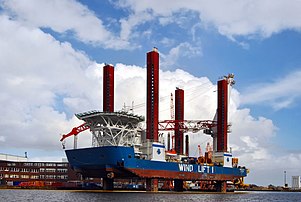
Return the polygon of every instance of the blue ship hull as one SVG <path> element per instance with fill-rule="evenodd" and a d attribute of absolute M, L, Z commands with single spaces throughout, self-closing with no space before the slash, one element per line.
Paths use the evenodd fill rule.
<path fill-rule="evenodd" d="M 75 171 L 81 173 L 84 177 L 105 178 L 110 178 L 114 177 L 119 178 L 127 178 L 131 177 L 148 178 L 175 179 L 192 180 L 231 180 L 247 176 L 247 170 L 243 168 L 230 168 L 219 166 L 215 166 L 192 164 L 173 162 L 164 162 L 141 159 L 135 157 L 134 149 L 132 147 L 114 146 L 105 146 L 103 147 L 97 147 L 80 149 L 66 150 L 66 154 L 69 162 Z"/>

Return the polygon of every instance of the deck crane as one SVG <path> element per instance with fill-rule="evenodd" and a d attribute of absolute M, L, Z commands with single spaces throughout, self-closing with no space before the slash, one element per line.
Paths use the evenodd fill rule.
<path fill-rule="evenodd" d="M 71 136 L 74 135 L 74 148 L 77 148 L 77 134 L 78 134 L 90 128 L 87 123 L 82 123 L 84 124 L 79 125 L 81 126 L 75 127 L 67 134 L 63 134 L 61 139 L 59 140 L 62 142 L 63 146 L 63 148 L 65 147 L 64 144 L 64 142 L 63 142 L 66 138 Z"/>

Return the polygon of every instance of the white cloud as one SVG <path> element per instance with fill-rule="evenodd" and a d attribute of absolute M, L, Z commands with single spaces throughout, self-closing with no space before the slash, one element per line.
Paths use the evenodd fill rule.
<path fill-rule="evenodd" d="M 299 0 L 294 0 L 289 2 L 282 0 L 275 2 L 270 0 L 256 1 L 241 1 L 239 2 L 231 0 L 221 2 L 219 1 L 172 1 L 174 2 L 154 0 L 151 4 L 146 0 L 136 1 L 131 0 L 127 1 L 122 0 L 115 3 L 115 9 L 125 9 L 129 15 L 119 19 L 111 19 L 105 25 L 104 21 L 86 6 L 76 1 L 70 0 L 56 0 L 52 1 L 42 0 L 38 1 L 34 0 L 23 1 L 9 0 L 2 0 L 1 3 L 4 12 L 12 18 L 19 21 L 28 26 L 42 28 L 49 28 L 58 33 L 69 35 L 71 34 L 82 42 L 116 50 L 140 48 L 139 39 L 146 34 L 153 33 L 157 28 L 151 24 L 165 26 L 171 24 L 175 24 L 184 30 L 189 30 L 192 26 L 192 40 L 197 39 L 195 29 L 197 27 L 204 29 L 208 29 L 213 28 L 223 35 L 228 37 L 232 41 L 246 49 L 249 49 L 249 44 L 236 36 L 245 36 L 252 39 L 254 36 L 267 37 L 287 29 L 301 31 L 300 12 L 301 4 Z M 113 24 L 120 31 L 119 35 L 109 30 Z M 141 25 L 152 22 L 145 28 Z"/>
<path fill-rule="evenodd" d="M 173 69 L 172 67 L 175 65 L 177 65 L 178 59 L 181 57 L 186 57 L 188 58 L 196 56 L 202 55 L 202 48 L 201 50 L 200 46 L 194 46 L 187 42 L 184 42 L 177 45 L 177 46 L 170 49 L 169 53 L 165 55 L 166 54 L 161 53 L 162 63 L 161 67 L 165 69 Z"/>
<path fill-rule="evenodd" d="M 135 35 L 134 28 L 138 25 L 142 24 L 148 21 L 153 18 L 152 17 L 151 14 L 150 14 L 146 12 L 142 12 L 135 15 L 131 15 L 126 19 L 121 19 L 120 21 L 121 27 L 120 38 L 123 40 L 128 41 L 132 36 L 130 35 Z"/>
<path fill-rule="evenodd" d="M 232 0 L 224 1 L 202 1 L 196 0 L 188 1 L 173 1 L 171 4 L 168 0 L 163 2 L 158 0 L 150 2 L 143 0 L 138 1 L 132 0 L 125 1 L 119 1 L 119 6 L 132 9 L 136 13 L 140 13 L 148 11 L 159 18 L 162 25 L 177 22 L 176 13 L 180 11 L 185 12 L 195 11 L 199 14 L 200 22 L 206 27 L 213 27 L 217 29 L 219 33 L 228 37 L 231 39 L 236 36 L 243 36 L 258 35 L 262 37 L 268 37 L 275 33 L 281 32 L 286 29 L 293 29 L 300 32 L 301 26 L 301 22 L 298 20 L 301 16 L 300 10 L 301 8 L 301 2 L 297 0 L 290 1 L 289 4 L 286 0 L 273 1 L 269 0 L 255 1 L 250 0 L 244 1 L 236 1 Z M 243 41 L 242 46 L 246 45 Z"/>
<path fill-rule="evenodd" d="M 132 48 L 126 40 L 121 39 L 113 34 L 106 28 L 101 19 L 97 18 L 95 14 L 85 6 L 76 1 L 70 0 L 55 0 L 51 1 L 43 0 L 36 1 L 36 0 L 21 1 L 13 0 L 2 0 L 1 2 L 5 12 L 15 19 L 22 22 L 22 24 L 32 27 L 49 28 L 58 33 L 65 34 L 68 32 L 73 33 L 78 40 L 96 45 L 102 45 L 107 48 L 118 49 L 130 49 Z"/>
<path fill-rule="evenodd" d="M 161 44 L 168 47 L 173 45 L 175 42 L 175 40 L 173 39 L 164 37 L 160 42 Z"/>
<path fill-rule="evenodd" d="M 3 107 L 1 109 L 0 127 L 2 128 L 1 136 L 5 137 L 5 144 L 1 144 L 1 148 L 15 147 L 18 148 L 27 147 L 44 149 L 55 148 L 60 145 L 57 141 L 61 132 L 68 130 L 75 123 L 80 123 L 76 120 L 67 120 L 65 111 L 69 108 L 73 110 L 72 105 L 64 105 L 57 108 L 57 100 L 62 99 L 82 99 L 84 104 L 80 103 L 74 108 L 85 110 L 90 109 L 87 107 L 96 106 L 97 101 L 91 97 L 99 97 L 98 89 L 93 87 L 92 83 L 101 82 L 83 76 L 87 67 L 95 65 L 86 55 L 76 51 L 67 43 L 60 43 L 49 35 L 44 33 L 38 29 L 25 27 L 19 23 L 12 20 L 5 16 L 0 16 L 0 25 L 5 28 L 0 31 L 0 42 L 1 46 L 0 55 L 0 65 L 1 69 L 0 80 L 0 85 L 3 90 L 0 95 L 0 101 Z M 89 89 L 93 94 L 91 94 L 85 89 Z"/>
<path fill-rule="evenodd" d="M 243 93 L 242 98 L 242 104 L 261 104 L 270 105 L 276 110 L 284 108 L 288 108 L 292 106 L 301 96 L 301 90 L 299 87 L 301 84 L 301 70 L 296 71 L 292 72 L 287 75 L 285 75 L 281 78 L 279 78 L 270 83 L 258 84 L 254 85 L 250 87 Z"/>

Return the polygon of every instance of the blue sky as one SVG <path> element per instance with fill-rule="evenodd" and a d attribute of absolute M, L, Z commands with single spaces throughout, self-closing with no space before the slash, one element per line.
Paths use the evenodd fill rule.
<path fill-rule="evenodd" d="M 93 109 L 102 109 L 102 67 L 104 63 L 115 64 L 115 109 L 121 109 L 124 103 L 145 103 L 145 54 L 154 47 L 158 47 L 160 54 L 160 119 L 168 119 L 169 100 L 165 99 L 176 86 L 183 87 L 186 95 L 185 118 L 190 119 L 211 119 L 214 115 L 216 104 L 216 95 L 214 91 L 218 78 L 229 73 L 234 73 L 236 82 L 232 96 L 230 109 L 233 125 L 230 141 L 234 154 L 240 158 L 240 162 L 252 170 L 246 182 L 261 184 L 283 184 L 283 170 L 287 170 L 288 176 L 301 174 L 300 123 L 301 114 L 300 103 L 301 91 L 299 87 L 301 83 L 301 42 L 300 1 L 260 1 L 150 1 L 107 1 L 41 0 L 13 1 L 0 0 L 0 47 L 1 92 L 0 97 L 1 110 L 0 132 L 0 152 L 22 155 L 25 150 L 33 160 L 59 160 L 65 156 L 59 141 L 60 133 L 66 133 L 73 127 L 81 123 L 72 114 Z M 88 134 L 80 138 L 80 146 L 89 146 L 91 142 Z M 201 135 L 192 137 L 197 142 L 204 142 L 209 139 Z M 139 114 L 145 115 L 145 107 L 135 110 Z M 192 152 L 197 145 L 191 145 Z"/>

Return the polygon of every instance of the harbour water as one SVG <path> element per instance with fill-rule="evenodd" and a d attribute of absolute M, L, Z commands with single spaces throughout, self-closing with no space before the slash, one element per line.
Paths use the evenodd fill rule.
<path fill-rule="evenodd" d="M 106 193 L 98 191 L 68 191 L 46 190 L 0 190 L 0 201 L 6 202 L 17 201 L 24 201 L 31 202 L 29 201 L 42 202 L 66 202 L 70 201 L 75 202 L 79 202 L 86 201 L 84 202 L 105 201 L 123 201 L 128 202 L 145 201 L 143 202 L 152 201 L 154 202 L 159 201 L 164 202 L 171 201 L 173 202 L 180 201 L 242 201 L 240 202 L 248 201 L 277 201 L 281 202 L 292 201 L 301 201 L 301 192 L 239 192 L 223 194 L 203 193 L 182 193 L 168 192 L 164 193 L 130 192 L 122 192 Z"/>

